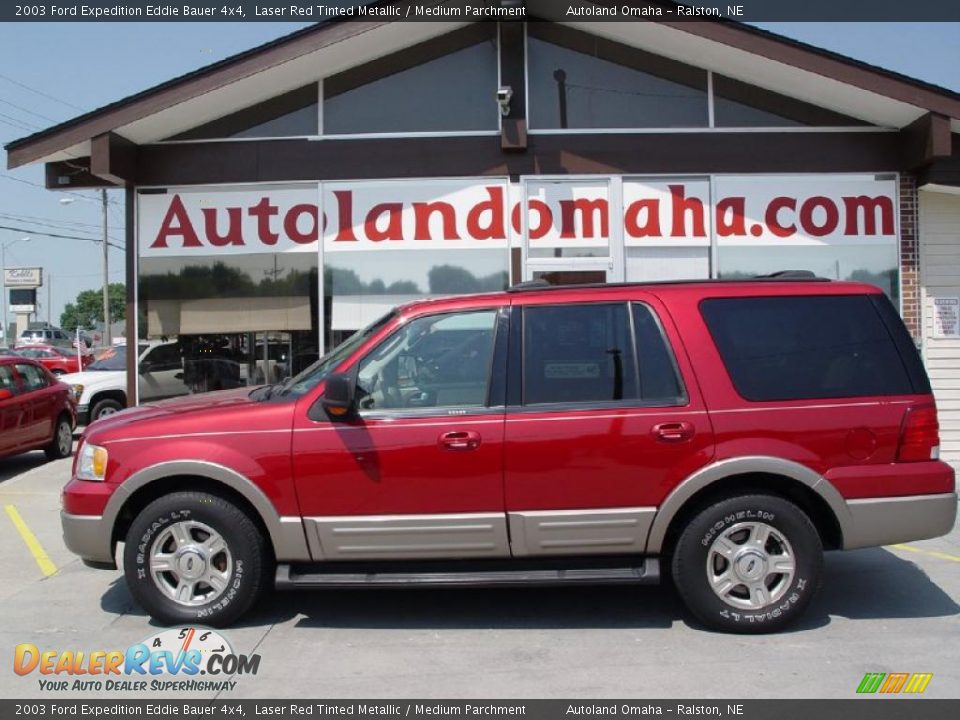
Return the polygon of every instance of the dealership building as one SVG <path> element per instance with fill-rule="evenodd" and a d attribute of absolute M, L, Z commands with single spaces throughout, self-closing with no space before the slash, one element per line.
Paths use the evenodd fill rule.
<path fill-rule="evenodd" d="M 539 277 L 554 284 L 742 277 L 790 269 L 877 284 L 896 302 L 926 361 L 939 402 L 945 458 L 960 462 L 960 94 L 749 27 L 720 20 L 605 21 L 400 22 L 370 18 L 323 22 L 9 144 L 8 168 L 44 163 L 49 189 L 124 188 L 126 201 L 127 336 L 169 344 L 170 351 L 150 371 L 174 370 L 180 386 L 150 383 L 131 371 L 129 393 L 138 399 L 281 379 L 397 304 L 429 296 L 498 289 Z M 526 3 L 526 17 L 536 16 L 536 1 Z"/>

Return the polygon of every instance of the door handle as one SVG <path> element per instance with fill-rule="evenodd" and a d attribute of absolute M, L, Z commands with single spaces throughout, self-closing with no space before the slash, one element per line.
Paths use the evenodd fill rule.
<path fill-rule="evenodd" d="M 695 435 L 695 428 L 691 423 L 683 421 L 681 422 L 667 422 L 658 424 L 653 427 L 651 432 L 658 441 L 670 443 L 684 442 L 689 440 Z"/>
<path fill-rule="evenodd" d="M 467 451 L 477 449 L 481 443 L 481 437 L 479 433 L 472 431 L 452 431 L 441 434 L 438 439 L 439 446 L 443 449 L 458 451 Z"/>

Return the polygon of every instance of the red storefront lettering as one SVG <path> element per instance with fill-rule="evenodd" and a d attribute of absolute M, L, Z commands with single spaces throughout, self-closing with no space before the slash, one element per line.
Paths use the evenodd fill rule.
<path fill-rule="evenodd" d="M 596 238 L 594 219 L 595 213 L 600 213 L 600 237 L 605 238 L 609 236 L 608 218 L 609 214 L 608 202 L 604 199 L 591 199 L 582 198 L 573 200 L 559 200 L 561 215 L 561 227 L 560 238 L 573 238 L 578 237 L 576 231 L 576 214 L 580 214 L 583 232 L 581 237 L 590 238 Z"/>
<path fill-rule="evenodd" d="M 402 203 L 394 202 L 390 203 L 382 203 L 374 206 L 367 215 L 364 226 L 364 232 L 368 240 L 376 242 L 387 240 L 403 240 L 402 217 Z M 388 219 L 386 227 L 381 230 L 378 226 L 379 219 L 386 213 Z"/>
<path fill-rule="evenodd" d="M 801 206 L 799 218 L 801 227 L 806 233 L 814 237 L 823 237 L 835 231 L 839 222 L 839 212 L 834 202 L 825 196 L 816 196 L 806 199 Z M 817 208 L 822 208 L 825 213 L 825 221 L 818 226 L 815 222 L 813 214 Z"/>
<path fill-rule="evenodd" d="M 484 188 L 488 195 L 488 199 L 481 201 L 472 207 L 467 214 L 466 223 L 468 237 L 478 240 L 495 239 L 505 239 L 506 235 L 504 215 L 504 193 L 502 187 L 489 187 Z M 485 226 L 481 224 L 483 213 L 489 213 L 489 220 Z"/>
<path fill-rule="evenodd" d="M 257 231 L 259 239 L 263 244 L 272 246 L 277 244 L 279 238 L 279 234 L 272 231 L 270 225 L 270 218 L 279 214 L 279 208 L 275 205 L 271 204 L 269 198 L 263 197 L 258 203 L 248 209 L 248 214 L 257 219 Z"/>
<path fill-rule="evenodd" d="M 862 211 L 864 220 L 862 235 L 877 235 L 876 214 L 880 213 L 880 234 L 885 235 L 894 235 L 894 209 L 892 199 L 886 196 L 870 197 L 861 195 L 842 197 L 846 213 L 844 234 L 848 236 L 856 236 L 861 234 L 861 229 L 858 221 L 859 217 L 858 213 Z"/>
<path fill-rule="evenodd" d="M 284 218 L 284 231 L 293 242 L 300 244 L 310 244 L 319 240 L 319 212 L 317 206 L 313 204 L 297 204 L 288 211 Z M 298 225 L 299 219 L 305 213 L 311 220 L 311 226 L 306 232 L 302 232 Z"/>
<path fill-rule="evenodd" d="M 214 208 L 203 208 L 201 211 L 204 218 L 204 228 L 208 242 L 215 247 L 223 247 L 231 245 L 240 246 L 244 245 L 242 226 L 242 207 L 230 207 L 226 209 L 228 221 L 228 228 L 226 234 L 222 235 L 218 234 L 217 221 L 218 210 Z"/>
<path fill-rule="evenodd" d="M 694 231 L 688 235 L 696 237 L 702 237 L 706 236 L 704 224 L 704 209 L 703 202 L 697 198 L 686 198 L 684 185 L 669 185 L 672 201 L 672 221 L 671 236 L 676 237 L 688 237 L 684 215 L 690 212 Z"/>
<path fill-rule="evenodd" d="M 778 237 L 784 238 L 796 234 L 796 225 L 781 225 L 778 218 L 778 214 L 781 209 L 785 209 L 796 210 L 796 199 L 782 196 L 778 196 L 771 201 L 766 210 L 765 217 L 765 222 L 771 233 Z"/>
<path fill-rule="evenodd" d="M 646 198 L 630 203 L 625 213 L 625 227 L 627 234 L 631 237 L 661 237 L 662 235 L 659 218 L 660 201 L 656 198 Z M 645 219 L 641 225 L 640 214 L 644 213 Z"/>
<path fill-rule="evenodd" d="M 721 237 L 740 236 L 746 236 L 745 219 L 745 197 L 729 197 L 721 200 L 717 203 L 715 212 L 716 218 L 716 227 L 717 235 Z"/>
<path fill-rule="evenodd" d="M 336 198 L 338 210 L 338 232 L 333 241 L 346 241 L 357 242 L 357 238 L 354 233 L 353 228 L 352 210 L 353 202 L 353 193 L 350 191 L 334 191 L 333 194 Z"/>
<path fill-rule="evenodd" d="M 167 238 L 180 235 L 183 239 L 182 247 L 203 247 L 191 222 L 188 214 L 179 195 L 175 194 L 161 224 L 161 228 L 151 246 L 153 248 L 167 248 Z M 176 226 L 172 225 L 176 221 Z"/>
<path fill-rule="evenodd" d="M 412 202 L 414 213 L 415 223 L 414 240 L 429 240 L 433 239 L 430 232 L 430 218 L 435 213 L 440 213 L 442 224 L 442 230 L 441 239 L 446 240 L 460 239 L 456 226 L 456 212 L 452 204 L 442 201 L 432 202 Z"/>

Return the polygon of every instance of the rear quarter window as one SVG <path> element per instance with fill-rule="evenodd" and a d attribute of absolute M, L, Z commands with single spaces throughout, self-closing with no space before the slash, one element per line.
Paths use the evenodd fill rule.
<path fill-rule="evenodd" d="M 700 303 L 701 312 L 737 392 L 749 401 L 765 401 L 900 395 L 915 392 L 903 360 L 886 324 L 868 295 L 845 296 L 793 296 L 707 299 Z"/>

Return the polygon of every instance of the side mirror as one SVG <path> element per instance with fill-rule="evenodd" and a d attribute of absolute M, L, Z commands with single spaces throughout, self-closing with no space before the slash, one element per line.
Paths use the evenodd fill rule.
<path fill-rule="evenodd" d="M 8 389 L 4 388 L 0 388 L 0 401 L 6 400 L 14 397 L 13 392 Z"/>
<path fill-rule="evenodd" d="M 355 409 L 355 392 L 356 382 L 351 374 L 341 373 L 334 373 L 326 377 L 324 391 L 321 401 L 322 405 L 329 416 L 333 419 L 343 419 L 351 415 Z"/>

